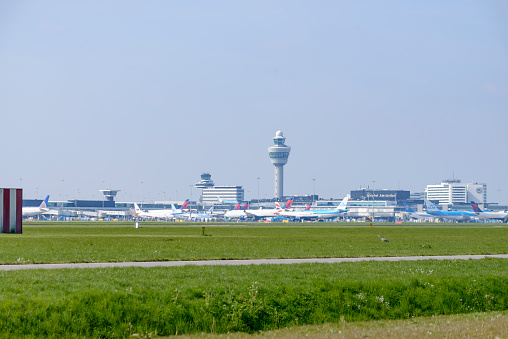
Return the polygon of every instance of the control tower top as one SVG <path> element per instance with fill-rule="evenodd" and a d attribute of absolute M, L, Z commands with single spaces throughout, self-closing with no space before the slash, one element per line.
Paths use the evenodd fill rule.
<path fill-rule="evenodd" d="M 105 190 L 100 190 L 104 195 L 107 201 L 114 201 L 114 199 L 117 194 L 120 190 L 103 189 Z"/>
<path fill-rule="evenodd" d="M 196 189 L 197 188 L 201 188 L 201 189 L 214 187 L 214 183 L 211 179 L 211 174 L 207 172 L 206 172 L 201 175 L 201 181 L 195 184 Z"/>
<path fill-rule="evenodd" d="M 280 131 L 277 131 L 275 137 L 273 138 L 274 142 L 275 145 L 280 146 L 284 146 L 285 140 L 286 139 L 283 135 L 282 131 L 278 130 Z"/>
<path fill-rule="evenodd" d="M 278 130 L 273 140 L 274 142 L 274 146 L 268 148 L 269 156 L 271 161 L 273 165 L 277 166 L 284 165 L 287 163 L 290 151 L 291 151 L 291 147 L 285 145 L 285 139 L 286 139 L 283 135 L 282 131 Z"/>

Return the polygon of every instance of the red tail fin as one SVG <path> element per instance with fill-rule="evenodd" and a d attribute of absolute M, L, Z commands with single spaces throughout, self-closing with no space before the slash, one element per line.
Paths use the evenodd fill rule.
<path fill-rule="evenodd" d="M 293 199 L 291 199 L 287 201 L 286 204 L 286 209 L 290 209 L 292 205 L 293 201 Z"/>

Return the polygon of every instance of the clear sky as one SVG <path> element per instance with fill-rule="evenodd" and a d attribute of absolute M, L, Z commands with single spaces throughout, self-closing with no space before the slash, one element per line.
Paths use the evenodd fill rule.
<path fill-rule="evenodd" d="M 309 194 L 314 191 L 322 197 L 342 197 L 351 190 L 365 186 L 422 192 L 426 186 L 454 176 L 466 182 L 486 182 L 490 202 L 508 202 L 508 130 L 508 3 L 504 1 L 258 1 L 172 1 L 160 0 L 58 1 L 0 0 L 0 118 L 2 145 L 0 187 L 24 187 L 24 198 L 77 198 L 100 199 L 99 188 L 121 189 L 117 201 L 140 200 L 143 188 L 144 201 L 198 197 L 199 190 L 190 188 L 208 170 L 217 185 L 244 185 L 247 198 L 257 198 L 258 176 L 261 198 L 274 196 L 274 169 L 266 153 L 277 130 L 282 130 L 292 151 L 285 169 L 284 195 Z"/>

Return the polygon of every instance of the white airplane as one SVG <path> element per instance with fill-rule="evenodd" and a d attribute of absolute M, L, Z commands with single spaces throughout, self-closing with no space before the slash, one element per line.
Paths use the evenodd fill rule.
<path fill-rule="evenodd" d="M 243 220 L 247 218 L 248 216 L 246 212 L 246 209 L 247 211 L 249 205 L 245 204 L 242 210 L 241 204 L 237 204 L 234 210 L 227 211 L 224 215 L 225 220 L 226 219 L 238 219 Z"/>
<path fill-rule="evenodd" d="M 134 203 L 134 207 L 135 207 L 133 214 L 134 217 L 145 218 L 163 219 L 168 218 L 173 218 L 173 216 L 175 212 L 176 211 L 172 209 L 170 210 L 166 209 L 156 210 L 149 210 L 145 211 L 141 210 L 137 204 L 138 203 Z"/>
<path fill-rule="evenodd" d="M 508 218 L 508 210 L 495 212 L 491 211 L 487 211 L 487 210 L 483 211 L 479 208 L 478 204 L 474 202 L 472 202 L 472 207 L 475 214 L 481 219 L 485 220 L 494 219 L 498 219 L 507 220 Z"/>
<path fill-rule="evenodd" d="M 261 218 L 278 217 L 280 212 L 284 211 L 281 207 L 279 203 L 275 203 L 276 208 L 270 209 L 262 209 L 262 208 L 255 210 L 245 210 L 245 214 L 246 213 L 248 217 Z"/>
<path fill-rule="evenodd" d="M 23 217 L 28 216 L 35 216 L 46 213 L 50 210 L 47 208 L 47 204 L 49 199 L 49 194 L 38 207 L 23 207 L 22 210 L 22 215 Z"/>
<path fill-rule="evenodd" d="M 190 210 L 190 209 L 186 207 L 188 207 L 190 203 L 190 200 L 188 199 L 183 202 L 182 207 L 181 209 L 177 209 L 174 204 L 171 204 L 171 209 L 175 215 L 177 213 L 182 213 L 189 212 Z"/>
<path fill-rule="evenodd" d="M 424 212 L 415 212 L 406 202 L 402 203 L 404 204 L 406 212 L 410 214 L 408 215 L 412 218 L 417 219 L 433 219 L 437 217 Z"/>
<path fill-rule="evenodd" d="M 347 203 L 350 198 L 346 196 L 338 206 L 334 209 L 313 210 L 291 211 L 283 211 L 279 213 L 279 216 L 286 217 L 294 219 L 318 219 L 316 220 L 323 219 L 332 219 L 337 217 L 341 215 L 347 211 Z"/>
<path fill-rule="evenodd" d="M 196 220 L 206 220 L 210 219 L 214 217 L 213 212 L 214 207 L 212 206 L 207 213 L 193 212 L 192 211 L 181 213 L 176 213 L 175 212 L 174 217 L 181 219 Z"/>

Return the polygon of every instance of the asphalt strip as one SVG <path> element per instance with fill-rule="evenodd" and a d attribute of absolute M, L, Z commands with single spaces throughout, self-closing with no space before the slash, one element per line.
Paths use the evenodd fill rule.
<path fill-rule="evenodd" d="M 169 261 L 147 262 L 122 262 L 100 263 L 76 263 L 54 264 L 31 264 L 9 265 L 0 265 L 0 271 L 22 270 L 33 269 L 62 269 L 85 268 L 100 268 L 123 267 L 167 267 L 190 266 L 237 266 L 244 265 L 291 264 L 314 263 L 339 263 L 352 262 L 375 261 L 409 261 L 432 260 L 467 260 L 471 259 L 475 260 L 489 258 L 508 259 L 508 254 L 499 254 L 495 255 L 460 255 L 438 256 L 416 256 L 394 257 L 374 257 L 352 258 L 319 258 L 297 259 L 264 259 L 242 260 L 213 260 L 191 261 Z"/>

